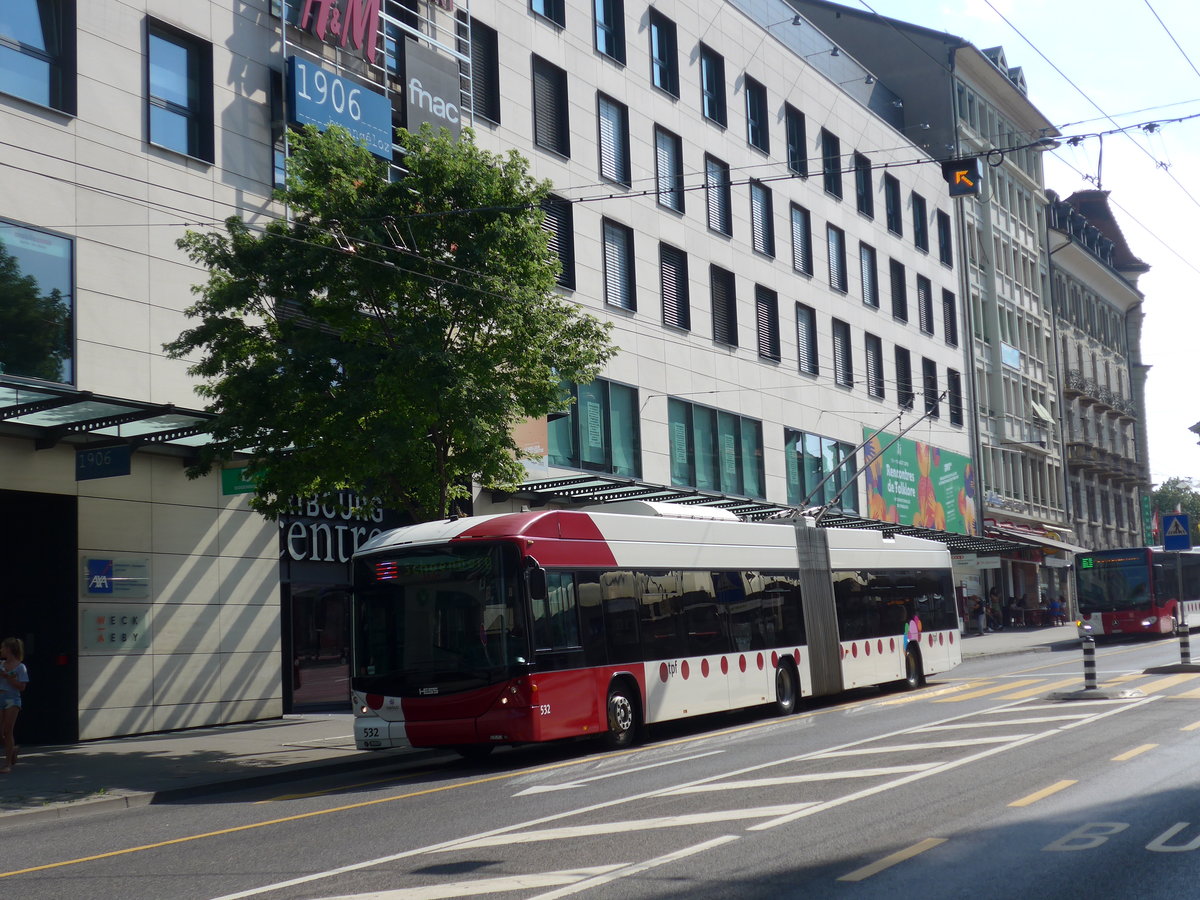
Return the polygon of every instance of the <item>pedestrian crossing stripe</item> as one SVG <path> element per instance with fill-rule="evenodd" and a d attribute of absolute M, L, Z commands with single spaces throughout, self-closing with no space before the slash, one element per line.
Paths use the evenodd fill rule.
<path fill-rule="evenodd" d="M 937 698 L 930 701 L 936 703 L 955 703 L 989 696 L 1002 701 L 1027 699 L 1049 691 L 1064 689 L 1077 684 L 1081 689 L 1085 681 L 1082 676 L 1056 680 L 1024 679 L 989 685 L 988 681 L 975 681 L 964 684 L 965 692 Z M 1149 695 L 1191 683 L 1200 678 L 1200 673 L 1185 673 L 1156 678 L 1147 673 L 1125 673 L 1101 681 L 1100 688 L 1110 688 L 1134 686 Z M 1174 699 L 1200 699 L 1200 687 L 1170 695 Z M 1136 685 L 1147 678 L 1153 679 Z"/>
<path fill-rule="evenodd" d="M 1175 517 L 1171 517 L 1169 525 L 1165 533 L 1168 537 L 1183 537 L 1187 535 L 1187 531 L 1183 527 L 1181 518 Z"/>

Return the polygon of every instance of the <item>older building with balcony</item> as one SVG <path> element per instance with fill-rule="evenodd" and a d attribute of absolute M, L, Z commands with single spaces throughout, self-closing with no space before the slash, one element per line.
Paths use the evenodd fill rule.
<path fill-rule="evenodd" d="M 1145 531 L 1141 501 L 1150 491 L 1144 404 L 1145 377 L 1149 367 L 1142 363 L 1140 339 L 1144 315 L 1137 281 L 1150 267 L 1132 254 L 1111 211 L 1106 190 L 1079 191 L 1064 200 L 1049 192 L 1048 235 L 1052 265 L 1052 303 L 1058 331 L 1058 361 L 1063 400 L 1062 412 L 1070 511 L 1079 541 L 1098 549 L 1141 545 Z"/>

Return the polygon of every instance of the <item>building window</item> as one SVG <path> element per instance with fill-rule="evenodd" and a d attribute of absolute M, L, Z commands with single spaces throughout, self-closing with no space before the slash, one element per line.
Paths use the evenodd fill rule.
<path fill-rule="evenodd" d="M 149 26 L 147 62 L 148 70 L 148 131 L 150 143 L 196 158 L 212 162 L 215 158 L 213 150 L 213 107 L 212 50 L 211 45 L 164 25 L 151 22 Z"/>
<path fill-rule="evenodd" d="M 953 266 L 953 237 L 950 215 L 939 209 L 936 214 L 937 220 L 937 229 L 940 261 L 947 266 Z"/>
<path fill-rule="evenodd" d="M 534 142 L 537 146 L 565 157 L 570 155 L 570 135 L 568 109 L 567 74 L 564 70 L 535 55 L 532 59 L 533 91 L 533 120 Z"/>
<path fill-rule="evenodd" d="M 926 358 L 922 358 L 922 376 L 925 411 L 931 418 L 937 418 L 940 414 L 937 371 L 936 362 Z"/>
<path fill-rule="evenodd" d="M 860 264 L 864 304 L 877 309 L 879 305 L 879 293 L 877 267 L 877 254 L 875 248 L 860 242 Z"/>
<path fill-rule="evenodd" d="M 798 348 L 799 371 L 811 375 L 819 375 L 818 348 L 817 343 L 815 310 L 803 304 L 796 303 L 797 344 Z"/>
<path fill-rule="evenodd" d="M 770 257 L 775 257 L 775 243 L 773 221 L 773 199 L 771 190 L 760 182 L 752 181 L 750 185 L 751 218 L 752 230 L 752 246 L 755 251 Z"/>
<path fill-rule="evenodd" d="M 846 387 L 852 387 L 854 382 L 853 363 L 852 359 L 850 327 L 848 323 L 835 318 L 832 322 L 832 326 L 834 361 L 834 380 L 836 384 Z"/>
<path fill-rule="evenodd" d="M 601 53 L 622 64 L 625 64 L 625 38 L 624 5 L 623 0 L 594 0 L 596 49 Z"/>
<path fill-rule="evenodd" d="M 902 236 L 903 232 L 903 222 L 901 202 L 901 190 L 899 181 L 893 176 L 885 173 L 883 179 L 887 227 L 890 232 Z"/>
<path fill-rule="evenodd" d="M 843 230 L 831 224 L 827 224 L 827 241 L 828 263 L 830 284 L 833 289 L 843 293 L 848 291 L 845 249 L 845 235 Z"/>
<path fill-rule="evenodd" d="M 825 191 L 839 198 L 843 197 L 842 188 L 840 140 L 829 131 L 822 129 L 820 134 L 822 150 L 824 187 Z"/>
<path fill-rule="evenodd" d="M 682 152 L 682 141 L 678 136 L 656 126 L 655 131 L 657 200 L 659 205 L 683 213 L 685 200 Z"/>
<path fill-rule="evenodd" d="M 724 127 L 727 123 L 724 63 L 723 57 L 705 45 L 700 44 L 700 74 L 702 93 L 702 110 L 705 117 Z"/>
<path fill-rule="evenodd" d="M 543 228 L 548 232 L 550 249 L 559 259 L 561 268 L 557 278 L 558 285 L 568 289 L 574 289 L 576 285 L 575 276 L 573 206 L 568 200 L 552 195 L 542 202 L 543 218 Z"/>
<path fill-rule="evenodd" d="M 760 498 L 764 496 L 762 422 L 673 398 L 668 398 L 668 419 L 671 477 L 672 485 Z"/>
<path fill-rule="evenodd" d="M 807 432 L 784 428 L 787 482 L 787 501 L 789 505 L 804 508 L 833 503 L 843 510 L 854 512 L 858 510 L 856 484 L 857 469 L 853 444 L 848 444 Z"/>
<path fill-rule="evenodd" d="M 744 89 L 746 106 L 747 128 L 747 142 L 765 153 L 769 153 L 769 135 L 766 86 L 746 75 Z"/>
<path fill-rule="evenodd" d="M 788 168 L 794 173 L 803 177 L 808 177 L 808 169 L 805 115 L 789 104 L 785 104 L 785 125 L 787 145 L 787 154 Z"/>
<path fill-rule="evenodd" d="M 732 209 L 730 177 L 729 168 L 727 164 L 711 156 L 706 156 L 705 161 L 706 180 L 705 189 L 707 204 L 707 223 L 709 228 L 722 234 L 732 235 Z"/>
<path fill-rule="evenodd" d="M 660 243 L 660 268 L 663 322 L 667 325 L 686 330 L 690 329 L 690 292 L 688 272 L 688 258 L 685 252 L 668 244 Z"/>
<path fill-rule="evenodd" d="M 865 333 L 865 350 L 867 389 L 868 395 L 876 399 L 884 399 L 885 395 L 882 340 L 876 335 Z"/>
<path fill-rule="evenodd" d="M 676 23 L 652 8 L 649 12 L 650 38 L 650 52 L 652 71 L 652 83 L 660 89 L 675 97 L 679 97 L 679 77 L 677 35 Z"/>
<path fill-rule="evenodd" d="M 911 196 L 914 238 L 915 245 L 918 249 L 928 252 L 929 245 L 928 222 L 926 200 L 914 191 Z"/>
<path fill-rule="evenodd" d="M 916 279 L 917 295 L 919 310 L 919 327 L 924 334 L 934 335 L 934 317 L 932 295 L 932 285 L 929 279 L 918 275 Z"/>
<path fill-rule="evenodd" d="M 855 153 L 854 158 L 857 211 L 868 217 L 873 219 L 874 209 L 874 203 L 871 162 L 868 157 L 860 153 Z"/>
<path fill-rule="evenodd" d="M 76 64 L 75 27 L 75 0 L 4 0 L 4 10 L 0 17 L 0 92 L 73 115 L 76 111 L 75 70 Z"/>
<path fill-rule="evenodd" d="M 633 240 L 633 229 L 608 219 L 603 219 L 603 238 L 604 246 L 603 269 L 604 293 L 606 304 L 628 310 L 636 310 Z"/>
<path fill-rule="evenodd" d="M 781 358 L 778 310 L 778 296 L 776 292 L 761 285 L 756 285 L 755 291 L 756 309 L 757 343 L 758 356 L 778 362 Z"/>
<path fill-rule="evenodd" d="M 73 243 L 69 239 L 0 220 L 0 374 L 68 384 L 74 381 Z"/>
<path fill-rule="evenodd" d="M 890 287 L 892 303 L 892 313 L 894 318 L 903 322 L 908 322 L 908 311 L 905 266 L 892 258 L 889 262 L 890 276 Z"/>
<path fill-rule="evenodd" d="M 713 340 L 718 343 L 734 347 L 738 346 L 735 284 L 734 273 L 712 264 L 710 270 Z"/>
<path fill-rule="evenodd" d="M 472 18 L 470 25 L 470 56 L 472 108 L 475 115 L 497 124 L 501 122 L 498 43 L 497 31 Z"/>
<path fill-rule="evenodd" d="M 598 94 L 599 166 L 600 177 L 625 185 L 630 184 L 630 164 L 628 110 L 626 106 L 602 94 Z"/>
<path fill-rule="evenodd" d="M 960 426 L 964 425 L 962 385 L 960 372 L 947 368 L 947 396 L 949 408 L 949 418 L 952 425 Z"/>
<path fill-rule="evenodd" d="M 911 356 L 907 349 L 897 346 L 895 349 L 896 387 L 898 405 L 903 409 L 912 409 L 914 404 L 914 396 L 912 378 Z"/>
<path fill-rule="evenodd" d="M 533 12 L 549 20 L 560 27 L 565 27 L 565 0 L 531 0 L 530 7 Z"/>
<path fill-rule="evenodd" d="M 641 477 L 638 391 L 634 388 L 601 379 L 585 384 L 563 384 L 564 393 L 569 393 L 573 401 L 567 408 L 567 414 L 550 422 L 548 430 L 549 464 L 556 466 L 581 469 L 629 477 Z"/>
<path fill-rule="evenodd" d="M 959 342 L 958 333 L 956 302 L 955 294 L 950 291 L 943 289 L 942 295 L 943 320 L 945 341 L 948 345 L 957 347 Z"/>
<path fill-rule="evenodd" d="M 811 221 L 811 217 L 808 210 L 793 203 L 791 207 L 791 225 L 793 265 L 794 271 L 809 276 L 813 275 Z"/>

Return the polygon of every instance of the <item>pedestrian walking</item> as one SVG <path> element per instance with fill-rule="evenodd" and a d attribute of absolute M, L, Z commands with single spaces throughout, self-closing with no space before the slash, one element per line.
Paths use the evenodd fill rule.
<path fill-rule="evenodd" d="M 22 694 L 29 680 L 28 671 L 23 662 L 24 652 L 23 642 L 19 638 L 11 637 L 0 641 L 0 735 L 3 744 L 4 761 L 0 768 L 0 774 L 8 774 L 17 763 L 17 750 L 14 733 L 16 721 L 22 705 Z"/>

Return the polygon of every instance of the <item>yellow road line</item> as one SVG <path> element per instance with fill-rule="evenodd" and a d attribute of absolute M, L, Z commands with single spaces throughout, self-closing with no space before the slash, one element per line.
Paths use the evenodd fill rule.
<path fill-rule="evenodd" d="M 896 852 L 877 861 L 838 878 L 839 881 L 855 882 L 864 880 L 878 873 L 899 863 L 914 857 L 947 841 L 947 839 L 937 838 L 927 838 L 905 849 Z"/>
<path fill-rule="evenodd" d="M 1032 684 L 1038 683 L 1041 679 L 1024 679 L 974 691 L 968 693 L 930 701 L 935 703 L 956 702 L 985 696 Z"/>
<path fill-rule="evenodd" d="M 1022 699 L 1037 695 L 1043 692 L 1078 684 L 1082 682 L 1082 677 L 1075 677 L 1058 681 L 1050 682 L 1009 694 L 996 698 L 1002 700 L 1009 700 Z"/>
<path fill-rule="evenodd" d="M 1110 761 L 1126 761 L 1155 748 L 1159 745 L 1154 743 L 1141 745 L 1115 757 Z"/>
<path fill-rule="evenodd" d="M 1200 674 L 1190 673 L 1182 673 L 1168 676 L 1145 684 L 1139 685 L 1139 689 L 1148 694 L 1153 693 L 1200 678 Z"/>
<path fill-rule="evenodd" d="M 1200 689 L 1192 689 L 1194 690 L 1187 691 L 1172 695 L 1170 699 L 1200 699 Z"/>
<path fill-rule="evenodd" d="M 1182 727 L 1180 731 L 1192 731 L 1200 729 L 1200 720 L 1189 725 Z"/>
<path fill-rule="evenodd" d="M 1065 789 L 1077 783 L 1077 780 L 1063 780 L 1009 804 L 1010 807 L 1025 807 Z"/>
<path fill-rule="evenodd" d="M 272 797 L 257 801 L 252 805 L 261 805 L 269 803 L 301 799 L 307 799 L 339 792 L 354 790 L 377 785 L 401 782 L 428 775 L 433 774 L 435 770 L 427 770 L 383 779 L 379 779 L 343 785 L 318 791 L 288 794 Z"/>

